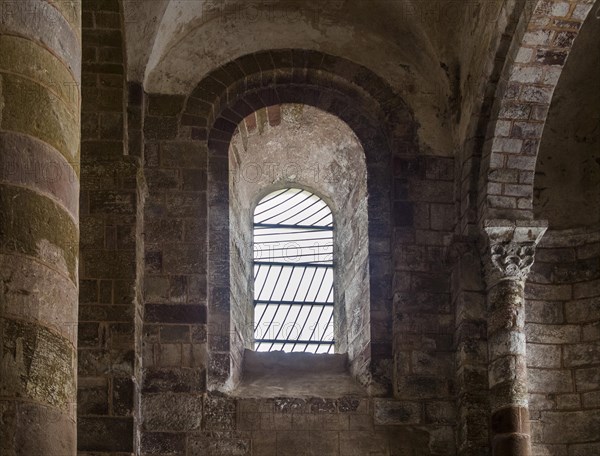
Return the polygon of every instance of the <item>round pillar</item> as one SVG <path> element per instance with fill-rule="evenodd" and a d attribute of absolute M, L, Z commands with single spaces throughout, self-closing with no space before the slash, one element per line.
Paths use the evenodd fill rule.
<path fill-rule="evenodd" d="M 528 405 L 525 321 L 525 298 L 524 291 L 526 279 L 534 260 L 535 247 L 546 230 L 544 222 L 534 226 L 532 221 L 521 224 L 503 221 L 488 221 L 484 229 L 487 235 L 488 248 L 484 256 L 487 288 L 488 323 L 487 327 L 489 364 L 488 373 L 490 393 L 492 452 L 493 456 L 531 456 L 531 446 Z"/>
<path fill-rule="evenodd" d="M 8 456 L 63 456 L 76 454 L 76 354 L 78 286 L 78 238 L 81 44 L 80 1 L 22 0 L 18 2 L 0 2 L 0 363 L 0 454 Z"/>

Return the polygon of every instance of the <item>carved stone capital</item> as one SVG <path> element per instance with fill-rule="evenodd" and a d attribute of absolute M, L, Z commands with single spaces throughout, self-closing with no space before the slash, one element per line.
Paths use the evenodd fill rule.
<path fill-rule="evenodd" d="M 511 243 L 507 244 L 494 244 L 490 246 L 490 253 L 492 265 L 506 278 L 525 279 L 529 272 L 534 261 L 535 249 L 535 244 L 526 244 Z"/>
<path fill-rule="evenodd" d="M 543 221 L 525 221 L 487 220 L 484 224 L 484 230 L 486 234 L 487 246 L 484 258 L 487 286 L 492 286 L 500 280 L 525 280 L 534 262 L 535 249 L 547 228 L 547 223 Z"/>

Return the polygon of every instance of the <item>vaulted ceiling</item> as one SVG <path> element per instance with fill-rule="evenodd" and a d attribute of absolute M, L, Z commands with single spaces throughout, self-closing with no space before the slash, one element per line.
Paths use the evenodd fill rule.
<path fill-rule="evenodd" d="M 148 93 L 188 94 L 211 71 L 240 56 L 264 50 L 292 48 L 316 50 L 348 59 L 366 67 L 388 81 L 412 108 L 421 127 L 422 146 L 431 153 L 451 155 L 456 142 L 455 131 L 465 131 L 476 102 L 481 97 L 482 83 L 490 72 L 499 38 L 506 30 L 514 11 L 522 6 L 523 0 L 467 2 L 452 0 L 294 0 L 250 2 L 246 0 L 155 0 L 140 2 L 124 2 L 129 80 L 141 82 Z"/>

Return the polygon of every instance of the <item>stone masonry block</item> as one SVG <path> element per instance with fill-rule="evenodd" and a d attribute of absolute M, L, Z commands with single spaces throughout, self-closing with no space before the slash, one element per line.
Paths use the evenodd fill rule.
<path fill-rule="evenodd" d="M 574 391 L 574 387 L 571 372 L 567 370 L 551 369 L 538 369 L 530 368 L 528 371 L 528 388 L 531 393 L 555 393 L 560 392 L 569 393 Z"/>
<path fill-rule="evenodd" d="M 561 349 L 560 345 L 549 345 L 528 343 L 527 348 L 527 353 L 528 367 L 551 368 L 561 368 Z"/>
<path fill-rule="evenodd" d="M 376 425 L 388 425 L 417 424 L 421 423 L 423 411 L 421 406 L 418 402 L 398 401 L 379 399 L 374 400 L 374 417 Z"/>
<path fill-rule="evenodd" d="M 142 423 L 143 429 L 153 431 L 185 431 L 200 430 L 202 418 L 203 400 L 201 395 L 194 395 L 179 393 L 162 393 L 160 394 L 145 395 L 142 399 Z"/>

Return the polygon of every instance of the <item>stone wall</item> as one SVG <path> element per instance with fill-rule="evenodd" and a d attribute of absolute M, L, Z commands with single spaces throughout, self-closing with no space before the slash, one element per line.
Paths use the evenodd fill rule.
<path fill-rule="evenodd" d="M 364 357 L 372 360 L 370 374 L 382 390 L 391 392 L 391 339 L 389 330 L 391 318 L 391 254 L 390 250 L 391 220 L 391 183 L 390 174 L 392 149 L 399 154 L 414 150 L 414 123 L 405 105 L 381 79 L 367 70 L 347 61 L 309 51 L 282 50 L 246 56 L 214 71 L 187 98 L 179 119 L 173 112 L 160 135 L 195 142 L 208 148 L 208 277 L 208 314 L 217 325 L 209 324 L 209 330 L 220 329 L 214 333 L 215 340 L 230 334 L 229 327 L 229 235 L 228 168 L 230 139 L 240 121 L 262 107 L 285 103 L 309 104 L 338 116 L 351 127 L 363 145 L 367 163 L 369 200 L 369 249 L 371 302 L 377 301 L 377 311 L 370 316 L 371 345 L 365 349 Z M 210 348 L 211 331 L 209 331 L 209 355 L 208 383 L 216 388 L 222 387 L 230 376 L 231 368 L 230 352 L 221 345 Z M 301 66 L 297 69 L 289 68 L 293 59 Z M 362 102 L 356 103 L 355 96 L 361 97 Z M 277 86 L 272 85 L 276 78 L 279 82 Z"/>
<path fill-rule="evenodd" d="M 598 428 L 600 424 L 600 352 L 599 313 L 600 297 L 599 202 L 600 176 L 598 115 L 600 111 L 600 97 L 595 82 L 600 76 L 600 55 L 596 52 L 600 31 L 597 9 L 592 11 L 582 24 L 574 25 L 580 32 L 565 65 L 550 104 L 536 164 L 533 210 L 536 217 L 547 219 L 551 229 L 543 238 L 527 289 L 527 348 L 532 436 L 535 454 L 570 455 L 597 454 L 600 450 Z M 576 5 L 571 17 L 583 21 L 589 5 Z M 561 53 L 554 64 L 562 64 L 567 53 Z"/>
<path fill-rule="evenodd" d="M 455 395 L 456 399 L 456 430 L 457 454 L 479 456 L 490 454 L 490 438 L 488 427 L 490 406 L 489 399 L 487 325 L 487 313 L 485 286 L 483 274 L 483 266 L 477 246 L 471 239 L 458 237 L 453 239 L 446 257 L 452 270 L 451 282 L 452 298 L 452 307 L 455 316 L 454 325 L 454 351 L 456 375 Z"/>
<path fill-rule="evenodd" d="M 533 12 L 529 16 L 529 8 L 525 8 L 525 14 L 522 18 L 503 67 L 501 77 L 496 89 L 494 105 L 492 109 L 482 156 L 478 199 L 480 220 L 488 218 L 533 219 L 534 173 L 543 132 L 554 92 L 583 23 L 592 9 L 593 2 L 588 0 L 573 0 L 569 2 L 557 1 L 533 1 Z"/>
<path fill-rule="evenodd" d="M 537 218 L 546 218 L 554 229 L 565 229 L 583 226 L 597 226 L 600 220 L 600 134 L 597 121 L 600 116 L 600 94 L 595 83 L 600 77 L 600 55 L 596 52 L 598 40 L 600 40 L 600 21 L 595 14 L 590 14 L 581 27 L 581 32 L 565 66 L 552 100 L 536 166 L 536 175 L 534 191 L 534 213 Z"/>
<path fill-rule="evenodd" d="M 259 60 L 249 57 L 211 76 L 186 100 L 174 95 L 149 95 L 144 118 L 145 172 L 148 188 L 145 210 L 144 346 L 141 409 L 141 453 L 145 455 L 184 454 L 188 456 L 204 454 L 357 454 L 399 454 L 417 451 L 425 454 L 442 455 L 455 453 L 455 421 L 453 353 L 454 316 L 450 298 L 450 269 L 443 259 L 455 223 L 453 181 L 454 161 L 445 157 L 420 156 L 410 138 L 413 132 L 410 116 L 397 110 L 393 116 L 403 116 L 402 127 L 390 130 L 396 158 L 392 161 L 381 129 L 371 125 L 373 113 L 356 114 L 341 95 L 282 85 L 277 94 L 250 94 L 231 109 L 214 104 L 224 115 L 213 121 L 209 103 L 226 82 L 236 91 L 261 82 L 259 65 Z M 230 140 L 241 120 L 265 107 L 290 102 L 302 103 L 304 98 L 309 104 L 336 114 L 352 128 L 364 148 L 368 180 L 370 298 L 371 302 L 370 341 L 365 350 L 372 359 L 368 372 L 372 394 L 384 397 L 376 400 L 366 391 L 362 397 L 283 397 L 257 400 L 220 393 L 238 362 L 232 352 L 237 336 L 230 325 L 233 297 L 243 292 L 244 285 L 230 290 L 230 230 L 238 226 L 229 215 L 228 169 Z M 298 77 L 285 69 L 280 69 L 277 78 Z M 373 109 L 376 104 L 370 98 L 360 108 Z M 245 82 L 236 86 L 231 79 L 241 74 Z M 285 53 L 272 56 L 285 65 Z M 333 77 L 328 84 L 340 84 L 340 90 L 348 90 Z M 392 228 L 396 249 L 390 251 Z M 376 79 L 364 78 L 364 84 L 376 84 Z M 267 69 L 261 80 L 269 82 Z M 390 217 L 390 204 L 396 216 Z"/>
<path fill-rule="evenodd" d="M 136 277 L 137 170 L 139 166 L 139 157 L 127 155 L 126 112 L 127 89 L 124 74 L 122 15 L 118 1 L 103 1 L 84 0 L 82 4 L 83 40 L 81 166 L 82 182 L 80 198 L 81 249 L 79 310 L 78 391 L 78 449 L 80 455 L 101 454 L 128 454 L 134 451 L 134 398 L 136 386 L 134 379 L 135 367 L 135 298 L 134 285 Z"/>
<path fill-rule="evenodd" d="M 201 431 L 207 379 L 207 337 L 206 216 L 206 170 L 207 156 L 206 149 L 196 142 L 176 139 L 176 115 L 181 106 L 181 97 L 148 96 L 144 108 L 144 173 L 148 189 L 144 207 L 144 236 L 143 325 L 141 366 L 143 375 L 139 411 L 141 419 L 139 425 L 141 454 L 184 454 L 187 434 Z"/>
<path fill-rule="evenodd" d="M 355 456 L 420 454 L 425 455 L 446 455 L 455 453 L 444 426 L 430 424 L 443 419 L 445 409 L 424 411 L 411 402 L 349 397 L 335 399 L 317 398 L 305 399 L 293 398 L 253 399 L 239 399 L 210 394 L 202 402 L 192 403 L 186 400 L 156 403 L 146 411 L 149 422 L 162 432 L 147 433 L 142 441 L 142 455 L 232 456 Z"/>
<path fill-rule="evenodd" d="M 455 427 L 456 421 L 454 357 L 454 323 L 455 319 L 450 292 L 450 268 L 446 258 L 446 252 L 456 220 L 453 187 L 454 161 L 448 158 L 424 156 L 410 158 L 395 158 L 393 168 L 394 184 L 393 293 L 393 326 L 387 329 L 393 343 L 394 364 L 393 369 L 393 395 L 413 409 L 410 420 L 414 419 L 438 439 L 439 451 L 446 454 L 455 453 Z"/>
<path fill-rule="evenodd" d="M 479 80 L 439 62 L 447 78 L 436 95 L 449 96 L 447 113 L 418 100 L 410 109 L 395 89 L 370 70 L 345 59 L 314 51 L 287 49 L 249 54 L 193 77 L 202 80 L 188 95 L 145 94 L 141 83 L 125 84 L 122 19 L 117 0 L 84 1 L 80 305 L 79 318 L 79 449 L 82 456 L 139 454 L 144 456 L 257 455 L 473 455 L 502 454 L 502 443 L 519 441 L 525 454 L 529 443 L 528 431 L 518 423 L 501 421 L 515 410 L 526 416 L 526 403 L 499 404 L 503 388 L 518 376 L 519 394 L 529 388 L 533 450 L 535 455 L 580 456 L 598 453 L 599 404 L 598 399 L 598 247 L 595 232 L 547 233 L 526 288 L 527 369 L 503 369 L 526 349 L 487 341 L 489 336 L 521 337 L 521 321 L 498 324 L 507 309 L 487 306 L 477 222 L 491 205 L 499 215 L 530 216 L 534 158 L 550 95 L 590 2 L 509 2 L 498 10 L 499 20 L 467 61 L 485 68 Z M 253 398 L 228 394 L 240 378 L 243 350 L 251 336 L 251 310 L 239 304 L 250 299 L 252 274 L 243 262 L 250 256 L 250 200 L 260 186 L 237 186 L 229 172 L 244 161 L 231 160 L 231 148 L 246 147 L 252 136 L 276 137 L 289 103 L 309 105 L 333 115 L 351 129 L 364 154 L 368 189 L 346 188 L 348 199 L 364 200 L 369 226 L 357 234 L 361 251 L 355 254 L 351 237 L 342 239 L 338 258 L 352 269 L 369 271 L 368 287 L 353 290 L 356 303 L 367 294 L 369 303 L 356 349 L 366 362 L 364 383 L 370 385 L 363 395 L 302 397 Z M 439 113 L 441 126 L 459 124 L 458 158 L 450 158 L 451 135 L 422 136 L 434 129 L 430 114 Z M 339 218 L 341 228 L 362 224 L 359 211 Z M 150 80 L 155 88 L 185 83 L 165 80 Z M 340 280 L 348 294 L 355 281 L 351 274 Z M 482 18 L 495 16 L 493 4 L 480 12 Z M 488 117 L 493 119 L 487 143 L 483 144 Z M 348 214 L 347 203 L 333 209 Z M 415 120 L 412 112 L 429 113 Z M 482 119 L 469 122 L 470 113 Z M 457 113 L 460 104 L 468 115 Z"/>
<path fill-rule="evenodd" d="M 600 238 L 597 229 L 582 229 L 547 232 L 536 255 L 536 261 L 526 289 L 527 305 L 526 317 L 527 351 L 531 424 L 534 454 L 569 455 L 591 455 L 600 452 L 600 438 L 598 432 L 600 425 Z"/>

